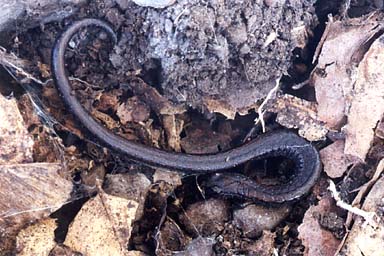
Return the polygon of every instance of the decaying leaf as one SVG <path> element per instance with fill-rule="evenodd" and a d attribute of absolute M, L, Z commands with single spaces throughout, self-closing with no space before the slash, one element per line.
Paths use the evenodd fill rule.
<path fill-rule="evenodd" d="M 346 255 L 356 256 L 369 255 L 382 255 L 384 248 L 384 227 L 382 224 L 382 217 L 378 217 L 383 215 L 383 207 L 382 209 L 384 194 L 384 179 L 382 176 L 376 183 L 366 198 L 364 203 L 362 209 L 367 212 L 375 212 L 379 219 L 379 224 L 376 226 L 369 225 L 368 223 L 365 223 L 363 219 L 358 217 L 355 221 L 352 229 L 349 235 L 343 248 L 342 253 Z"/>
<path fill-rule="evenodd" d="M 267 110 L 271 112 L 277 113 L 277 117 L 276 121 L 282 125 L 288 128 L 298 128 L 300 135 L 310 141 L 314 141 L 324 139 L 326 134 L 328 130 L 324 123 L 320 121 L 318 117 L 315 103 L 309 102 L 299 98 L 287 94 L 275 98 L 275 99 L 268 101 L 267 106 Z"/>
<path fill-rule="evenodd" d="M 28 164 L 20 164 L 0 165 L 0 238 L 0 251 L 9 249 L 12 245 L 13 236 L 16 235 L 20 228 L 26 225 L 47 217 L 52 213 L 68 202 L 72 188 L 72 183 L 59 176 L 58 171 L 63 167 L 59 164 L 51 163 L 30 163 Z"/>
<path fill-rule="evenodd" d="M 318 205 L 310 207 L 305 214 L 302 224 L 298 227 L 299 235 L 299 239 L 301 239 L 305 247 L 305 255 L 314 256 L 333 256 L 335 253 L 340 243 L 331 232 L 326 230 L 320 226 L 319 219 L 319 214 L 329 212 L 332 207 L 332 198 L 324 198 L 319 201 Z"/>
<path fill-rule="evenodd" d="M 24 123 L 23 119 L 18 109 L 16 100 L 13 98 L 7 100 L 4 96 L 0 94 L 0 164 L 24 163 L 28 162 L 32 162 L 33 140 L 29 135 Z"/>
<path fill-rule="evenodd" d="M 384 34 L 377 39 L 373 43 L 358 66 L 357 79 L 353 91 L 354 95 L 351 102 L 351 106 L 348 112 L 348 123 L 346 127 L 346 136 L 345 153 L 358 157 L 362 160 L 364 160 L 371 146 L 374 136 L 374 130 L 377 125 L 383 116 L 384 110 L 384 72 L 383 68 L 384 62 Z"/>
<path fill-rule="evenodd" d="M 345 155 L 344 151 L 345 145 L 345 140 L 337 140 L 332 144 L 328 146 L 320 151 L 321 159 L 323 164 L 323 168 L 324 172 L 326 172 L 329 177 L 334 178 L 338 178 L 342 176 L 351 164 L 357 162 L 357 159 L 353 160 L 353 157 Z"/>
<path fill-rule="evenodd" d="M 16 246 L 17 256 L 44 255 L 48 255 L 53 248 L 54 248 L 56 244 L 54 240 L 54 231 L 57 227 L 54 219 L 47 218 L 20 231 L 17 237 Z"/>
<path fill-rule="evenodd" d="M 356 80 L 356 67 L 364 54 L 372 38 L 381 33 L 384 24 L 380 21 L 384 15 L 376 13 L 374 14 L 353 19 L 339 20 L 335 21 L 331 19 L 328 23 L 325 32 L 317 50 L 320 54 L 317 59 L 318 63 L 311 75 L 310 82 L 315 88 L 318 105 L 318 113 L 319 119 L 325 122 L 327 126 L 333 129 L 339 129 L 344 121 L 344 117 L 348 109 L 348 99 L 353 89 L 353 85 Z"/>
<path fill-rule="evenodd" d="M 138 203 L 133 200 L 128 200 L 120 197 L 109 195 L 102 191 L 100 191 L 97 196 L 85 203 L 70 226 L 64 244 L 73 249 L 87 255 L 124 255 L 127 251 L 127 246 L 131 232 L 131 225 L 135 217 L 136 211 L 138 207 Z"/>

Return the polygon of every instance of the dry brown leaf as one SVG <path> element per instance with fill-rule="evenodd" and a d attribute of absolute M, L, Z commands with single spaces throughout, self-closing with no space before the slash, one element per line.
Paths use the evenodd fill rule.
<path fill-rule="evenodd" d="M 32 162 L 33 143 L 34 145 L 33 139 L 29 135 L 26 127 L 25 127 L 23 119 L 18 109 L 17 103 L 15 98 L 7 99 L 2 95 L 0 93 L 0 164 L 24 163 L 28 162 Z"/>
<path fill-rule="evenodd" d="M 318 63 L 311 75 L 310 79 L 310 83 L 314 85 L 316 90 L 316 97 L 318 104 L 318 113 L 320 120 L 324 121 L 329 128 L 338 129 L 342 125 L 347 108 L 347 100 L 353 88 L 353 84 L 355 80 L 356 66 L 360 61 L 366 50 L 366 46 L 372 38 L 378 34 L 383 29 L 382 14 L 374 14 L 359 18 L 340 21 L 329 20 L 326 30 L 328 32 L 324 34 L 322 40 L 323 44 L 319 45 L 317 51 L 322 50 L 318 58 Z"/>
<path fill-rule="evenodd" d="M 277 113 L 277 117 L 276 121 L 282 125 L 288 128 L 297 128 L 299 129 L 298 133 L 303 137 L 310 141 L 314 141 L 324 139 L 328 131 L 325 125 L 318 119 L 316 108 L 316 104 L 312 102 L 309 102 L 291 95 L 283 95 L 271 100 L 267 103 L 267 111 Z"/>
<path fill-rule="evenodd" d="M 374 138 L 374 129 L 383 116 L 384 110 L 384 72 L 383 68 L 384 64 L 384 34 L 377 39 L 373 43 L 359 65 L 356 82 L 354 86 L 354 96 L 352 100 L 348 115 L 348 123 L 346 127 L 346 136 L 345 153 L 358 157 L 364 161 Z"/>
<path fill-rule="evenodd" d="M 299 235 L 299 239 L 301 239 L 306 249 L 304 255 L 315 256 L 333 256 L 335 253 L 340 243 L 334 236 L 331 232 L 324 229 L 320 226 L 318 219 L 319 214 L 328 212 L 330 210 L 332 203 L 330 198 L 324 198 L 319 201 L 318 205 L 310 207 L 305 214 L 302 224 L 298 227 Z"/>
<path fill-rule="evenodd" d="M 19 230 L 26 225 L 47 217 L 53 212 L 68 202 L 72 188 L 72 183 L 59 176 L 58 172 L 61 168 L 61 164 L 47 163 L 32 163 L 26 164 L 0 165 L 0 238 L 0 256 L 3 250 L 11 250 L 13 246 L 12 242 Z"/>
<path fill-rule="evenodd" d="M 358 162 L 357 159 L 353 160 L 352 157 L 348 157 L 344 152 L 345 142 L 344 140 L 338 140 L 333 143 L 320 151 L 321 158 L 323 165 L 323 169 L 329 177 L 333 178 L 337 178 L 341 177 L 351 164 Z"/>
<path fill-rule="evenodd" d="M 80 252 L 86 255 L 126 255 L 128 243 L 130 236 L 132 227 L 131 226 L 136 214 L 137 209 L 139 205 L 135 200 L 128 200 L 120 197 L 109 195 L 101 190 L 98 195 L 85 203 L 73 222 L 70 226 L 64 244 L 72 249 Z"/>
<path fill-rule="evenodd" d="M 43 255 L 48 255 L 53 248 L 54 248 L 56 244 L 54 240 L 54 231 L 57 227 L 55 219 L 48 218 L 43 220 L 20 231 L 17 236 L 16 245 L 17 256 Z"/>
<path fill-rule="evenodd" d="M 363 218 L 357 218 L 343 248 L 342 253 L 345 255 L 355 256 L 370 255 L 383 255 L 384 249 L 384 227 L 382 224 L 382 219 L 380 224 L 374 227 L 364 222 Z M 382 209 L 384 194 L 384 176 L 378 180 L 366 198 L 362 210 L 369 212 L 376 212 L 380 216 L 382 216 Z"/>

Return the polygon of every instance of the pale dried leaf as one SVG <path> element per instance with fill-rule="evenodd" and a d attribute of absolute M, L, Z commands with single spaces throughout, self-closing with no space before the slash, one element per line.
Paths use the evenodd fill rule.
<path fill-rule="evenodd" d="M 17 256 L 44 255 L 49 255 L 50 251 L 53 249 L 56 244 L 54 240 L 54 231 L 57 227 L 55 219 L 48 218 L 43 220 L 20 231 L 17 237 L 16 245 L 16 249 L 18 253 Z"/>
<path fill-rule="evenodd" d="M 329 177 L 334 178 L 338 178 L 342 176 L 348 168 L 352 164 L 357 162 L 357 159 L 353 160 L 352 157 L 348 157 L 348 156 L 344 154 L 344 150 L 345 142 L 344 140 L 338 140 L 333 143 L 320 151 L 321 158 L 323 165 L 323 169 Z"/>
<path fill-rule="evenodd" d="M 348 106 L 347 100 L 353 88 L 353 84 L 355 80 L 355 66 L 358 64 L 366 50 L 366 45 L 370 39 L 379 33 L 383 27 L 381 14 L 376 14 L 365 17 L 340 21 L 328 21 L 326 32 L 321 40 L 325 43 L 319 45 L 321 52 L 318 59 L 318 63 L 311 75 L 310 81 L 316 90 L 316 97 L 318 104 L 318 113 L 320 120 L 324 121 L 328 127 L 338 129 L 342 124 Z"/>
<path fill-rule="evenodd" d="M 384 35 L 375 40 L 359 65 L 358 70 L 357 80 L 354 87 L 354 96 L 352 100 L 348 115 L 348 123 L 346 127 L 346 136 L 345 153 L 358 157 L 362 160 L 364 160 L 371 146 L 374 136 L 374 129 L 383 116 L 384 110 L 384 72 L 383 68 L 384 64 Z"/>
<path fill-rule="evenodd" d="M 128 200 L 120 197 L 112 196 L 100 191 L 98 195 L 85 203 L 73 222 L 70 226 L 68 233 L 65 240 L 64 244 L 75 250 L 87 255 L 124 255 L 127 251 L 127 247 L 131 232 L 131 226 L 136 214 L 138 203 L 133 200 Z"/>
<path fill-rule="evenodd" d="M 367 224 L 362 218 L 357 218 L 343 248 L 342 253 L 345 255 L 355 256 L 370 255 L 382 255 L 384 250 L 384 226 L 381 224 L 375 227 Z M 378 180 L 366 198 L 362 210 L 369 212 L 380 212 L 382 215 L 382 207 L 384 195 L 384 176 Z"/>
<path fill-rule="evenodd" d="M 0 164 L 24 163 L 28 162 L 32 162 L 32 152 L 34 143 L 32 139 L 29 135 L 26 127 L 25 127 L 23 119 L 18 109 L 16 100 L 13 98 L 7 99 L 2 95 L 0 93 L 0 160 Z"/>
<path fill-rule="evenodd" d="M 310 207 L 305 214 L 302 224 L 298 227 L 299 235 L 299 239 L 301 239 L 306 249 L 304 255 L 315 256 L 333 256 L 335 253 L 340 243 L 334 236 L 331 232 L 324 229 L 320 226 L 317 216 L 322 213 L 329 211 L 331 207 L 331 203 L 329 198 L 325 198 L 319 201 L 318 205 Z"/>
<path fill-rule="evenodd" d="M 52 213 L 68 202 L 72 188 L 72 183 L 62 178 L 58 173 L 61 168 L 61 164 L 49 163 L 32 163 L 28 164 L 0 165 L 0 238 L 0 256 L 3 251 L 12 250 L 12 243 L 18 231 L 23 227 L 40 219 L 48 217 Z"/>

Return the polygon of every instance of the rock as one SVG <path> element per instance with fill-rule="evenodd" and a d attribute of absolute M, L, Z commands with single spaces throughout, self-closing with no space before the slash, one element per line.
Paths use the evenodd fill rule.
<path fill-rule="evenodd" d="M 264 230 L 270 230 L 277 226 L 280 222 L 282 220 L 287 216 L 290 211 L 291 207 L 288 205 L 282 205 L 277 208 L 275 207 L 268 207 L 259 205 L 251 204 L 242 209 L 234 211 L 234 221 L 235 225 L 239 227 L 243 231 L 244 235 L 251 238 L 257 236 Z"/>

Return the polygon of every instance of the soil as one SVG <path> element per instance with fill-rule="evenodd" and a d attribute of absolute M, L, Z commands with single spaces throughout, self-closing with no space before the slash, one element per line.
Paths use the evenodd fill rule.
<path fill-rule="evenodd" d="M 229 103 L 234 109 L 239 110 L 252 106 L 258 99 L 265 97 L 274 85 L 277 78 L 286 73 L 292 62 L 292 53 L 297 45 L 293 31 L 302 26 L 311 28 L 315 18 L 313 14 L 312 1 L 286 1 L 283 5 L 278 1 L 193 1 L 180 1 L 166 9 L 161 10 L 140 8 L 134 5 L 128 5 L 124 12 L 128 14 L 130 19 L 140 22 L 128 27 L 126 20 L 121 26 L 122 36 L 116 53 L 110 57 L 115 67 L 123 71 L 131 70 L 135 68 L 157 73 L 159 86 L 167 97 L 176 103 L 184 103 L 195 108 L 202 109 L 205 100 L 210 98 L 222 100 Z M 109 17 L 110 10 L 105 17 L 115 25 L 119 25 L 119 19 Z"/>
<path fill-rule="evenodd" d="M 257 101 L 264 98 L 275 85 L 275 80 L 283 75 L 289 85 L 303 80 L 310 71 L 313 52 L 324 27 L 325 15 L 330 12 L 338 13 L 341 1 L 288 0 L 226 1 L 180 0 L 168 8 L 158 9 L 141 7 L 128 0 L 96 0 L 81 8 L 77 14 L 58 23 L 50 23 L 22 34 L 16 32 L 8 48 L 36 64 L 35 74 L 43 79 L 49 79 L 50 54 L 55 39 L 72 21 L 87 17 L 101 18 L 109 22 L 118 34 L 119 42 L 113 49 L 102 31 L 90 29 L 73 40 L 66 57 L 67 68 L 70 74 L 84 82 L 72 81 L 73 86 L 87 109 L 106 126 L 122 137 L 155 147 L 176 150 L 169 143 L 170 136 L 163 118 L 163 108 L 171 109 L 172 115 L 181 125 L 176 134 L 182 151 L 194 153 L 213 153 L 230 148 L 241 143 L 253 129 L 256 113 L 252 111 Z M 201 190 L 199 179 L 203 177 L 184 177 L 181 185 L 176 188 L 165 182 L 152 183 L 144 201 L 142 215 L 137 217 L 130 240 L 129 248 L 152 254 L 156 252 L 160 255 L 192 248 L 189 242 L 202 234 L 215 235 L 217 240 L 204 242 L 218 255 L 227 255 L 236 250 L 242 253 L 252 253 L 252 246 L 261 235 L 259 231 L 248 234 L 236 225 L 228 211 L 238 208 L 244 201 L 230 198 L 211 199 L 212 195 Z M 76 123 L 63 105 L 52 83 L 48 83 L 35 92 L 58 123 L 55 130 L 62 140 L 63 148 L 62 155 L 55 160 L 53 150 L 35 150 L 34 160 L 43 161 L 49 155 L 49 162 L 65 159 L 69 175 L 76 185 L 74 193 L 85 197 L 57 213 L 60 225 L 55 238 L 63 243 L 69 225 L 84 202 L 95 193 L 95 179 L 107 177 L 103 189 L 116 192 L 118 188 L 109 186 L 118 175 L 134 171 L 142 173 L 140 177 L 152 182 L 154 170 L 133 162 L 98 145 Z M 298 237 L 298 228 L 306 211 L 317 199 L 314 193 L 292 204 L 292 209 L 284 220 L 268 234 L 273 244 L 269 249 L 278 248 L 290 255 L 303 255 L 304 247 Z M 352 192 L 366 181 L 365 167 L 354 168 L 338 187 L 344 200 L 352 201 Z M 235 120 L 226 120 L 223 116 L 207 113 L 207 102 L 213 99 L 226 103 L 231 110 L 250 114 L 243 116 L 236 115 Z M 340 239 L 344 234 L 343 220 L 338 214 L 321 215 L 318 220 L 324 228 L 331 231 Z M 216 229 L 194 231 L 189 222 L 194 219 L 207 220 L 212 217 L 222 221 L 215 226 L 208 226 Z M 351 12 L 366 12 L 384 7 L 352 0 Z M 157 97 L 155 101 L 141 97 L 134 91 L 143 84 Z M 293 32 L 302 27 L 310 36 L 310 44 L 303 43 Z M 308 87 L 294 92 L 301 96 L 313 99 L 313 89 Z M 277 126 L 272 115 L 267 120 L 267 129 L 271 130 Z M 213 204 L 208 209 L 220 208 L 225 210 L 217 212 L 204 209 L 206 202 Z M 201 212 L 208 213 L 209 217 L 200 217 Z M 265 163 L 260 163 L 260 169 L 264 171 Z M 285 93 L 293 90 L 282 87 Z M 322 23 L 314 29 L 319 19 Z M 194 216 L 186 218 L 186 212 Z M 44 133 L 45 138 L 53 135 Z M 160 239 L 155 240 L 158 231 Z M 132 185 L 131 181 L 124 184 Z"/>

